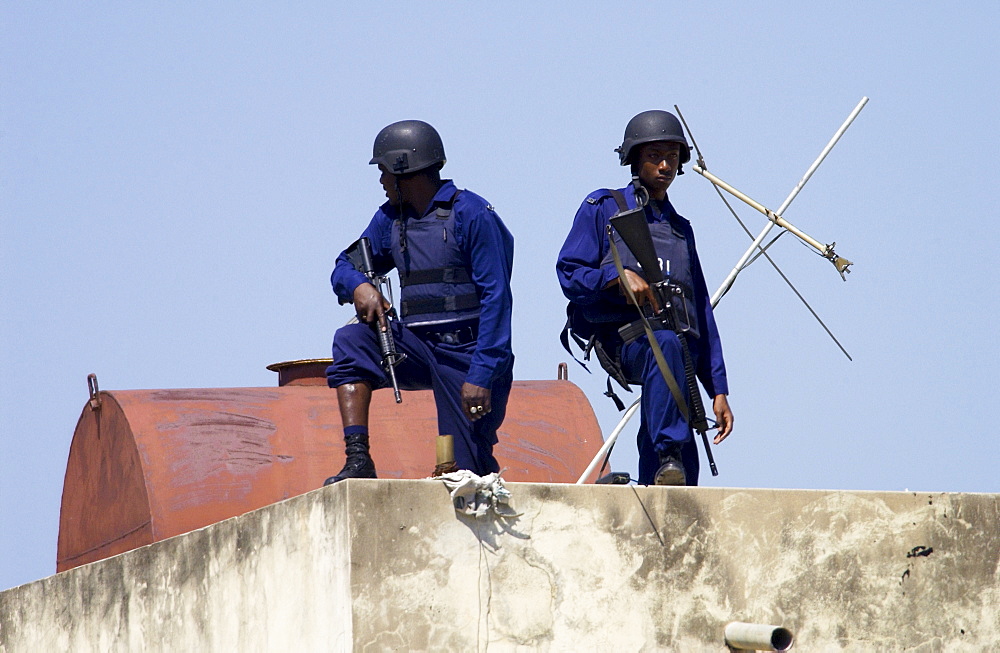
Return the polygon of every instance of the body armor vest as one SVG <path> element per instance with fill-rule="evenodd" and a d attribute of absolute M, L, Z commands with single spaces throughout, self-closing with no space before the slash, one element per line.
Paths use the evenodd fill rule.
<path fill-rule="evenodd" d="M 419 219 L 401 217 L 392 221 L 391 238 L 391 254 L 399 274 L 401 290 L 401 322 L 408 326 L 427 326 L 471 320 L 479 317 L 480 304 L 476 288 L 471 279 L 469 265 L 458 245 L 455 230 L 454 202 L 461 191 L 457 191 L 448 202 L 438 204 L 437 209 Z"/>
<path fill-rule="evenodd" d="M 678 322 L 678 330 L 683 331 L 695 338 L 700 337 L 694 299 L 690 244 L 682 227 L 674 225 L 668 217 L 661 221 L 649 223 L 650 232 L 663 275 L 672 284 L 681 291 L 681 296 L 671 294 L 671 301 L 680 303 L 675 308 L 674 314 L 684 316 Z M 605 307 L 587 306 L 582 310 L 587 321 L 623 324 L 636 320 L 635 307 L 627 305 L 611 308 Z M 616 232 L 611 231 L 624 267 L 642 274 L 638 261 Z M 629 210 L 623 195 L 616 191 L 608 191 L 618 202 L 619 212 Z M 613 264 L 613 257 L 610 248 L 601 263 L 601 267 Z"/>

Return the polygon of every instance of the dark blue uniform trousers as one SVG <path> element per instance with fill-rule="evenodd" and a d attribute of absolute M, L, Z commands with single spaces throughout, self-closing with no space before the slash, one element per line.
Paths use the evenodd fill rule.
<path fill-rule="evenodd" d="M 651 485 L 659 465 L 659 453 L 674 445 L 680 445 L 683 464 L 688 485 L 697 485 L 699 466 L 698 452 L 691 428 L 684 419 L 658 367 L 647 337 L 643 336 L 622 347 L 621 358 L 623 371 L 628 381 L 642 386 L 643 390 L 640 406 L 640 425 L 637 438 L 639 454 L 639 484 Z M 674 331 L 660 330 L 654 332 L 665 359 L 686 401 L 689 397 L 680 342 Z"/>
<path fill-rule="evenodd" d="M 491 387 L 491 412 L 473 424 L 462 409 L 461 388 L 466 378 L 476 346 L 475 341 L 465 344 L 445 344 L 423 338 L 394 320 L 391 326 L 397 350 L 407 356 L 396 368 L 397 383 L 402 390 L 433 389 L 438 419 L 439 433 L 453 435 L 456 461 L 459 468 L 470 470 L 479 475 L 499 471 L 499 465 L 492 452 L 497 439 L 496 433 L 504 418 L 512 381 L 512 368 L 500 375 Z M 338 329 L 334 337 L 332 351 L 333 363 L 327 370 L 328 385 L 334 388 L 348 383 L 367 382 L 375 389 L 387 387 L 391 384 L 381 365 L 382 357 L 374 327 L 364 324 L 351 324 Z M 432 442 L 412 445 L 432 447 Z"/>

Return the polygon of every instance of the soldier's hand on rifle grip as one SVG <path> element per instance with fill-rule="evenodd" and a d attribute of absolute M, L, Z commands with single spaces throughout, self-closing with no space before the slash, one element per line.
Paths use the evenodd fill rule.
<path fill-rule="evenodd" d="M 370 283 L 362 283 L 354 290 L 353 301 L 357 316 L 360 322 L 368 324 L 377 320 L 384 331 L 388 326 L 385 321 L 385 312 L 390 309 L 390 304 L 376 288 Z"/>
<path fill-rule="evenodd" d="M 733 414 L 729 406 L 727 396 L 723 394 L 715 395 L 713 402 L 713 410 L 715 414 L 719 430 L 713 441 L 716 445 L 720 443 L 731 433 L 733 425 Z"/>
<path fill-rule="evenodd" d="M 650 303 L 655 314 L 660 312 L 660 307 L 655 293 L 652 288 L 642 276 L 626 267 L 625 271 L 625 279 L 628 285 L 639 304 L 640 307 Z"/>

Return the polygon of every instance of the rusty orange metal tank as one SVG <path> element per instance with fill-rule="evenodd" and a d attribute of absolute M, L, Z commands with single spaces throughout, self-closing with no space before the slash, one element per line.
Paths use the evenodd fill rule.
<path fill-rule="evenodd" d="M 317 488 L 344 465 L 344 447 L 336 393 L 327 387 L 323 373 L 330 360 L 315 359 L 268 366 L 279 374 L 278 388 L 189 389 L 100 391 L 91 375 L 91 399 L 83 410 L 72 441 L 63 490 L 57 558 L 58 572 L 205 526 Z M 602 444 L 601 432 L 592 408 L 581 390 L 566 379 L 561 365 L 560 379 L 549 381 L 515 381 L 495 452 L 507 481 L 575 482 Z M 425 478 L 435 468 L 436 410 L 431 391 L 404 392 L 402 404 L 396 404 L 389 389 L 374 392 L 370 414 L 371 448 L 380 478 Z"/>

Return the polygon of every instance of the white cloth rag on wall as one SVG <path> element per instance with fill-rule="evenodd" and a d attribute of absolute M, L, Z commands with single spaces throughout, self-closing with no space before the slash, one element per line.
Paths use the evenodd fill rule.
<path fill-rule="evenodd" d="M 491 473 L 482 477 L 468 470 L 461 470 L 436 477 L 444 482 L 450 493 L 456 511 L 470 516 L 481 517 L 491 510 L 500 517 L 513 517 L 518 515 L 510 505 L 511 493 L 507 490 L 499 473 Z"/>

